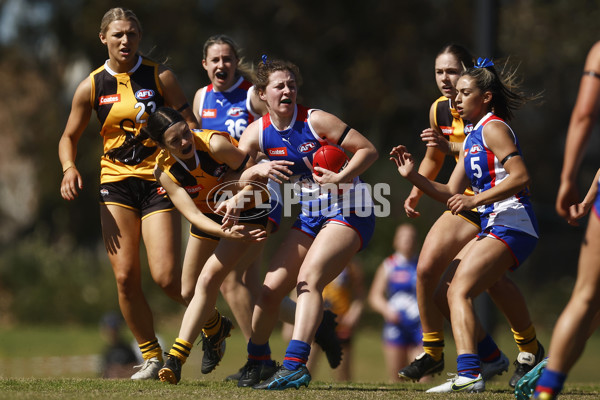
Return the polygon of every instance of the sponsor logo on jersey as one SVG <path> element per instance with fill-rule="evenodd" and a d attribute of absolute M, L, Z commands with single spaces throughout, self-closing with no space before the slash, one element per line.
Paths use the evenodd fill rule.
<path fill-rule="evenodd" d="M 314 142 L 307 142 L 302 144 L 297 148 L 298 152 L 303 153 L 308 153 L 315 149 L 316 147 L 316 143 Z"/>
<path fill-rule="evenodd" d="M 233 117 L 238 117 L 242 115 L 244 110 L 240 107 L 232 107 L 228 110 L 227 114 L 228 116 Z"/>
<path fill-rule="evenodd" d="M 217 113 L 216 109 L 204 109 L 202 112 L 202 118 L 215 118 L 217 117 Z"/>
<path fill-rule="evenodd" d="M 161 186 L 157 188 L 157 194 L 160 195 L 164 195 L 166 194 L 166 190 Z"/>
<path fill-rule="evenodd" d="M 271 148 L 267 150 L 269 156 L 286 156 L 288 155 L 286 147 L 281 147 L 279 148 Z"/>
<path fill-rule="evenodd" d="M 146 100 L 150 99 L 154 97 L 155 93 L 153 90 L 149 89 L 139 89 L 135 94 L 136 99 L 141 100 Z"/>
<path fill-rule="evenodd" d="M 445 126 L 440 126 L 441 132 L 442 130 L 443 135 L 448 135 L 446 136 L 452 135 L 453 131 L 454 131 L 453 127 Z"/>
<path fill-rule="evenodd" d="M 185 189 L 189 194 L 197 193 L 205 188 L 203 186 L 199 184 L 199 185 L 190 186 L 186 186 Z"/>
<path fill-rule="evenodd" d="M 482 147 L 478 144 L 474 144 L 470 149 L 470 153 L 473 154 L 477 154 L 483 151 Z"/>
<path fill-rule="evenodd" d="M 119 94 L 112 94 L 114 95 L 100 96 L 99 99 L 99 105 L 105 105 L 120 102 L 121 100 L 121 95 Z"/>

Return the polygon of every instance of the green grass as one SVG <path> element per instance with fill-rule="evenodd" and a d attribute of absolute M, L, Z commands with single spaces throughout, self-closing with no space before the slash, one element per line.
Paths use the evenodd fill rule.
<path fill-rule="evenodd" d="M 226 357 L 212 374 L 204 375 L 199 373 L 202 354 L 200 346 L 196 346 L 184 367 L 181 384 L 174 386 L 153 382 L 133 382 L 129 380 L 104 380 L 96 378 L 95 366 L 90 364 L 102 350 L 104 342 L 97 328 L 64 327 L 28 327 L 0 329 L 0 399 L 91 399 L 98 398 L 121 399 L 189 399 L 263 399 L 266 393 L 238 387 L 233 384 L 223 382 L 224 377 L 236 371 L 245 362 L 246 346 L 240 331 L 235 329 L 228 341 Z M 352 383 L 335 383 L 324 357 L 308 389 L 269 393 L 269 399 L 384 399 L 392 398 L 415 399 L 445 398 L 444 395 L 425 394 L 424 390 L 445 380 L 446 376 L 438 376 L 431 382 L 423 384 L 404 383 L 400 384 L 385 384 L 385 374 L 382 356 L 379 329 L 361 329 L 356 336 L 355 351 L 354 379 Z M 590 339 L 585 353 L 571 373 L 562 399 L 600 399 L 600 374 L 596 367 L 600 362 L 600 338 L 596 335 Z M 507 382 L 510 376 L 506 374 L 488 383 L 486 392 L 478 395 L 470 394 L 453 395 L 451 399 L 514 399 Z M 158 321 L 157 326 L 169 327 L 160 334 L 167 348 L 176 335 L 180 319 L 176 316 L 167 321 Z M 271 343 L 273 357 L 280 362 L 286 346 L 279 332 L 274 332 Z M 516 348 L 507 330 L 505 335 L 497 334 L 500 345 L 512 360 L 516 355 Z M 447 372 L 453 372 L 455 352 L 449 334 L 447 340 Z M 548 348 L 549 337 L 542 331 L 539 337 Z"/>
<path fill-rule="evenodd" d="M 270 399 L 317 399 L 321 400 L 390 399 L 406 399 L 410 400 L 429 399 L 443 399 L 449 396 L 444 394 L 434 395 L 425 393 L 419 384 L 400 384 L 388 385 L 366 384 L 335 384 L 316 381 L 311 383 L 309 388 L 293 389 L 280 392 L 266 392 L 245 388 L 237 388 L 235 384 L 213 381 L 186 380 L 175 386 L 156 381 L 148 382 L 135 382 L 128 380 L 72 379 L 42 379 L 23 378 L 19 379 L 0 379 L 0 399 L 46 399 L 51 400 L 88 399 L 239 399 L 264 400 L 266 395 Z M 501 383 L 491 383 L 486 392 L 478 394 L 451 394 L 451 399 L 513 399 L 514 395 Z M 560 399 L 565 400 L 588 400 L 598 398 L 600 385 L 576 386 L 570 385 Z"/>

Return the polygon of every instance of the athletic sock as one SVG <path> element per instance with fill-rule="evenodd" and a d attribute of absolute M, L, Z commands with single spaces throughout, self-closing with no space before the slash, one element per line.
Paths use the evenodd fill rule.
<path fill-rule="evenodd" d="M 289 370 L 296 370 L 306 363 L 310 354 L 311 348 L 310 344 L 302 341 L 296 340 L 291 340 L 286 350 L 286 353 L 283 362 L 283 366 Z"/>
<path fill-rule="evenodd" d="M 192 348 L 193 347 L 193 343 L 188 342 L 180 338 L 177 338 L 170 351 L 169 350 L 169 354 L 176 357 L 180 360 L 183 365 L 189 356 Z"/>
<path fill-rule="evenodd" d="M 265 364 L 272 364 L 273 362 L 271 359 L 271 350 L 268 342 L 262 345 L 258 345 L 253 343 L 250 339 L 247 346 L 248 356 L 248 360 L 257 362 Z"/>
<path fill-rule="evenodd" d="M 218 333 L 220 328 L 221 328 L 221 322 L 222 320 L 221 315 L 217 309 L 215 307 L 215 311 L 213 315 L 205 324 L 202 330 L 206 336 L 212 336 Z"/>
<path fill-rule="evenodd" d="M 457 357 L 457 371 L 459 376 L 463 376 L 471 378 L 477 378 L 481 372 L 479 355 L 475 354 L 462 354 Z"/>
<path fill-rule="evenodd" d="M 534 397 L 539 395 L 541 393 L 547 393 L 553 396 L 558 395 L 562 390 L 565 381 L 567 377 L 566 374 L 550 370 L 546 368 L 539 379 L 534 393 Z"/>
<path fill-rule="evenodd" d="M 152 340 L 138 345 L 142 354 L 142 358 L 145 360 L 156 357 L 162 362 L 163 360 L 162 355 L 162 351 L 157 339 L 156 338 Z"/>
<path fill-rule="evenodd" d="M 444 332 L 443 331 L 439 332 L 423 332 L 423 346 L 424 352 L 431 356 L 435 361 L 440 361 L 443 355 L 444 345 Z"/>
<path fill-rule="evenodd" d="M 515 341 L 518 347 L 520 352 L 526 352 L 536 355 L 539 348 L 539 344 L 537 340 L 535 327 L 531 324 L 528 328 L 523 331 L 519 332 L 511 329 Z M 537 363 L 542 360 L 536 360 Z"/>
<path fill-rule="evenodd" d="M 486 334 L 483 340 L 477 344 L 477 353 L 481 361 L 487 363 L 493 362 L 499 359 L 501 355 L 500 350 L 497 345 L 489 334 Z"/>

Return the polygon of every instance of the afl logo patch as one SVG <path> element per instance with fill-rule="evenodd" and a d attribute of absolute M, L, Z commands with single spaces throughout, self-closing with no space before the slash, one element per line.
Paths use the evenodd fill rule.
<path fill-rule="evenodd" d="M 315 149 L 316 147 L 316 143 L 314 142 L 307 142 L 302 144 L 297 148 L 298 152 L 303 153 L 308 153 Z"/>
<path fill-rule="evenodd" d="M 109 193 L 108 189 L 104 189 L 104 188 L 100 190 L 100 195 L 104 197 L 105 196 L 109 195 Z"/>
<path fill-rule="evenodd" d="M 227 114 L 228 116 L 233 117 L 238 117 L 242 115 L 243 113 L 243 109 L 240 107 L 232 107 L 228 110 Z"/>
<path fill-rule="evenodd" d="M 483 151 L 482 147 L 478 144 L 476 144 L 472 146 L 470 150 L 470 154 L 477 154 Z"/>
<path fill-rule="evenodd" d="M 160 195 L 164 195 L 166 194 L 166 190 L 161 186 L 157 188 L 157 194 Z"/>
<path fill-rule="evenodd" d="M 141 100 L 147 100 L 153 98 L 155 94 L 153 90 L 149 89 L 139 89 L 135 94 L 136 99 Z"/>

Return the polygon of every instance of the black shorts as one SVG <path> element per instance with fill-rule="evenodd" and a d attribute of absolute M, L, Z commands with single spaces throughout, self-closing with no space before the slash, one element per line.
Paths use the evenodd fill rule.
<path fill-rule="evenodd" d="M 259 225 L 265 228 L 269 220 L 269 214 L 264 212 L 265 211 L 255 208 L 254 208 L 241 212 L 240 216 L 246 217 L 243 222 L 245 224 Z M 219 241 L 220 237 L 211 235 L 202 231 L 192 224 L 190 230 L 191 235 L 199 239 L 209 239 Z M 221 225 L 223 217 L 220 215 L 212 213 L 204 213 L 207 217 Z"/>
<path fill-rule="evenodd" d="M 99 203 L 105 205 L 117 205 L 140 212 L 141 218 L 157 212 L 169 211 L 175 208 L 163 187 L 156 182 L 133 177 L 130 177 L 120 181 L 101 184 L 99 194 Z"/>
<path fill-rule="evenodd" d="M 481 220 L 478 212 L 473 210 L 466 210 L 459 212 L 457 215 L 474 225 L 480 229 L 481 229 Z M 452 211 L 448 210 L 444 212 L 450 212 Z"/>

